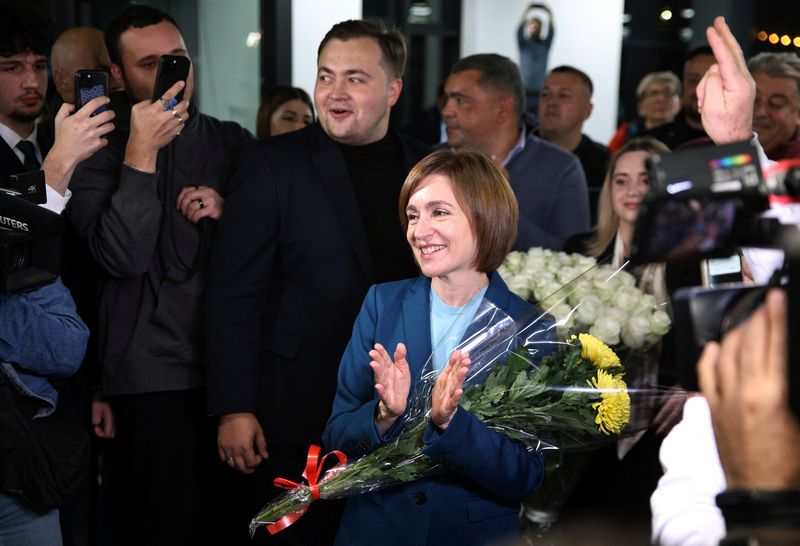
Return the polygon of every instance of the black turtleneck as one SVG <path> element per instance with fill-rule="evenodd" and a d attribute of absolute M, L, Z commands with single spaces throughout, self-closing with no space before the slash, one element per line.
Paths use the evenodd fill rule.
<path fill-rule="evenodd" d="M 342 149 L 361 213 L 377 283 L 414 277 L 419 274 L 399 220 L 399 193 L 406 175 L 401 142 L 390 130 L 384 138 L 376 142 L 361 146 L 340 145 Z"/>

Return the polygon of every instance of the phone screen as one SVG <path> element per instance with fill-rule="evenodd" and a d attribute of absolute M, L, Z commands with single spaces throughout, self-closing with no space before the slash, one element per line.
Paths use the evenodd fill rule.
<path fill-rule="evenodd" d="M 740 254 L 736 254 L 723 258 L 713 258 L 705 260 L 703 266 L 703 285 L 707 287 L 714 287 L 723 283 L 738 282 L 742 282 L 742 266 Z"/>

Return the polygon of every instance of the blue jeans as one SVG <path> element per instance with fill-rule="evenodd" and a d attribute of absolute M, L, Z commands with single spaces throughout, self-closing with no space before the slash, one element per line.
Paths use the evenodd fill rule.
<path fill-rule="evenodd" d="M 62 540 L 59 519 L 59 513 L 57 509 L 42 513 L 32 511 L 12 497 L 0 494 L 0 546 L 62 546 Z"/>

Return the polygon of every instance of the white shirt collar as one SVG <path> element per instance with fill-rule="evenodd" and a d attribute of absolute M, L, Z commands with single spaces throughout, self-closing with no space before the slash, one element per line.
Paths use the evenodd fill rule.
<path fill-rule="evenodd" d="M 34 129 L 28 137 L 24 139 L 12 129 L 0 122 L 0 136 L 24 164 L 24 154 L 16 147 L 19 142 L 23 140 L 29 141 L 33 144 L 39 162 L 42 163 L 43 159 L 37 140 L 38 132 L 38 125 L 34 124 Z"/>

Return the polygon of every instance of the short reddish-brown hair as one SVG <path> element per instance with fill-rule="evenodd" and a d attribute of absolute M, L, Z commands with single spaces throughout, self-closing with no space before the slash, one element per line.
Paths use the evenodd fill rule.
<path fill-rule="evenodd" d="M 477 252 L 473 265 L 479 272 L 488 272 L 497 269 L 503 261 L 516 240 L 519 212 L 517 200 L 507 180 L 493 162 L 482 154 L 472 151 L 439 150 L 425 157 L 412 168 L 401 189 L 399 203 L 400 220 L 404 230 L 408 229 L 407 207 L 411 197 L 424 179 L 435 174 L 447 176 L 450 180 L 454 196 L 465 213 L 477 244 Z"/>

